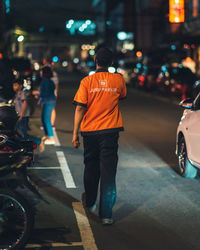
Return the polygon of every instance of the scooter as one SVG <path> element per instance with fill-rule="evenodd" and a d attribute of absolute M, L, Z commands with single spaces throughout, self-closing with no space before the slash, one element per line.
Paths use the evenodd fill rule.
<path fill-rule="evenodd" d="M 18 116 L 13 105 L 8 103 L 0 103 L 0 250 L 17 249 L 22 249 L 27 242 L 32 232 L 34 224 L 34 206 L 30 204 L 30 202 L 23 193 L 17 190 L 22 188 L 30 190 L 33 193 L 40 199 L 46 201 L 39 192 L 36 186 L 27 173 L 27 168 L 33 164 L 34 150 L 37 146 L 34 142 L 25 140 L 20 132 L 15 129 Z"/>
<path fill-rule="evenodd" d="M 0 248 L 5 250 L 10 249 L 22 249 L 27 242 L 32 232 L 34 224 L 34 214 L 35 212 L 32 205 L 30 203 L 20 192 L 16 191 L 17 188 L 27 188 L 41 199 L 45 201 L 45 200 L 39 192 L 27 172 L 27 167 L 31 166 L 33 159 L 33 153 L 34 147 L 33 142 L 29 141 L 25 141 L 17 139 L 11 139 L 6 135 L 0 134 Z"/>

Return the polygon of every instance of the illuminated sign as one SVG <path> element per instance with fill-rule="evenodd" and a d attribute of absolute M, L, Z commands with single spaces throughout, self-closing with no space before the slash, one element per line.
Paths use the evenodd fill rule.
<path fill-rule="evenodd" d="M 5 0 L 5 5 L 6 13 L 9 13 L 10 11 L 10 0 Z"/>
<path fill-rule="evenodd" d="M 92 21 L 88 19 L 89 20 L 75 20 L 71 19 L 67 21 L 66 22 L 66 30 L 68 30 L 71 35 L 79 34 L 84 35 L 95 35 L 96 31 L 96 24 Z"/>
<path fill-rule="evenodd" d="M 169 0 L 169 22 L 172 23 L 179 23 L 184 22 L 185 16 L 184 4 L 184 0 Z"/>

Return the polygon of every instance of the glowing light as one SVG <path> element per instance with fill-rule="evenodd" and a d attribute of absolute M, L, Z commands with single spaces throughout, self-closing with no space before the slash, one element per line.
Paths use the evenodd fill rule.
<path fill-rule="evenodd" d="M 4 58 L 3 57 L 3 54 L 1 52 L 0 54 L 0 59 Z"/>
<path fill-rule="evenodd" d="M 92 50 L 89 50 L 89 54 L 92 56 L 96 55 L 95 54 L 95 50 L 94 49 L 90 49 Z"/>
<path fill-rule="evenodd" d="M 127 33 L 122 31 L 117 33 L 117 38 L 120 40 L 125 40 L 127 37 Z"/>
<path fill-rule="evenodd" d="M 79 63 L 79 59 L 78 58 L 74 58 L 73 62 L 76 64 Z"/>
<path fill-rule="evenodd" d="M 81 47 L 82 50 L 94 50 L 95 48 L 95 46 L 93 45 L 87 44 L 83 44 Z"/>
<path fill-rule="evenodd" d="M 71 24 L 67 24 L 66 27 L 68 29 L 72 28 L 71 27 Z"/>
<path fill-rule="evenodd" d="M 88 19 L 89 20 L 75 20 L 71 19 L 66 21 L 66 29 L 69 30 L 70 34 L 73 35 L 78 34 L 76 33 L 83 35 L 94 35 L 96 31 L 95 30 L 96 26 L 95 23 Z"/>
<path fill-rule="evenodd" d="M 184 44 L 184 48 L 186 49 L 190 49 L 190 46 L 188 44 Z"/>
<path fill-rule="evenodd" d="M 117 70 L 113 67 L 108 67 L 108 71 L 111 73 L 113 73 Z"/>
<path fill-rule="evenodd" d="M 119 68 L 117 68 L 117 72 L 123 75 L 125 72 L 123 69 Z"/>
<path fill-rule="evenodd" d="M 81 48 L 82 50 L 86 50 L 86 45 L 82 45 Z"/>
<path fill-rule="evenodd" d="M 89 75 L 93 75 L 95 72 L 96 71 L 91 71 L 90 70 Z"/>
<path fill-rule="evenodd" d="M 179 21 L 179 17 L 175 17 L 175 19 L 174 19 L 177 24 Z"/>
<path fill-rule="evenodd" d="M 40 67 L 39 63 L 35 62 L 34 64 L 34 68 L 35 70 L 39 70 L 40 68 Z"/>
<path fill-rule="evenodd" d="M 67 61 L 63 61 L 62 64 L 63 67 L 67 67 L 68 66 L 68 62 Z"/>
<path fill-rule="evenodd" d="M 5 3 L 6 13 L 9 13 L 10 11 L 10 0 L 5 0 Z"/>
<path fill-rule="evenodd" d="M 86 20 L 86 24 L 89 25 L 92 23 L 91 20 Z"/>
<path fill-rule="evenodd" d="M 176 50 L 176 46 L 175 45 L 171 45 L 171 50 Z"/>
<path fill-rule="evenodd" d="M 123 46 L 124 49 L 127 50 L 133 50 L 135 46 L 133 43 L 125 43 Z"/>
<path fill-rule="evenodd" d="M 52 59 L 53 62 L 56 63 L 60 60 L 59 59 L 58 56 L 54 56 Z"/>
<path fill-rule="evenodd" d="M 137 51 L 136 54 L 137 57 L 142 57 L 142 52 L 141 51 Z"/>
<path fill-rule="evenodd" d="M 40 33 L 44 32 L 45 29 L 44 26 L 42 26 L 39 28 L 39 32 L 42 32 Z"/>
<path fill-rule="evenodd" d="M 18 42 L 22 42 L 24 40 L 24 36 L 22 35 L 20 35 L 17 39 Z"/>
<path fill-rule="evenodd" d="M 142 66 L 141 63 L 137 63 L 136 66 L 139 70 Z"/>
<path fill-rule="evenodd" d="M 134 70 L 134 73 L 138 73 L 139 71 L 139 69 L 138 68 L 134 68 L 133 72 Z"/>
<path fill-rule="evenodd" d="M 73 21 L 75 20 L 71 19 L 67 22 L 71 25 L 75 22 Z"/>
<path fill-rule="evenodd" d="M 169 3 L 169 22 L 172 23 L 179 23 L 184 22 L 185 16 L 184 4 L 184 0 L 170 0 Z"/>
<path fill-rule="evenodd" d="M 126 52 L 127 54 L 127 50 L 123 48 L 122 48 L 121 52 L 125 54 Z"/>

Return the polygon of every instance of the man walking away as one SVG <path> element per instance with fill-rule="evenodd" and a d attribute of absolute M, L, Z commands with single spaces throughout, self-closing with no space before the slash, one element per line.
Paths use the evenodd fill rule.
<path fill-rule="evenodd" d="M 84 182 L 85 194 L 84 205 L 90 210 L 94 210 L 96 201 L 99 182 L 100 182 L 100 199 L 99 214 L 103 225 L 110 225 L 113 223 L 112 214 L 112 209 L 115 203 L 116 197 L 116 180 L 115 182 L 118 157 L 118 145 L 119 131 L 123 131 L 122 117 L 118 107 L 119 100 L 126 97 L 126 86 L 123 78 L 121 74 L 108 72 L 108 68 L 112 63 L 112 52 L 106 48 L 101 48 L 97 51 L 95 60 L 97 70 L 95 74 L 85 77 L 81 82 L 74 99 L 74 103 L 76 107 L 74 119 L 74 125 L 72 143 L 74 148 L 78 148 L 80 144 L 78 135 L 79 127 L 81 127 L 81 135 L 83 136 L 84 156 L 84 162 L 85 166 L 84 173 Z"/>

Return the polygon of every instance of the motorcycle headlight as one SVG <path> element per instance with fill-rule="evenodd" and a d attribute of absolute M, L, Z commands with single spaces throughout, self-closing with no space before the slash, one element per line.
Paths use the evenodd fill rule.
<path fill-rule="evenodd" d="M 196 88 L 200 86 L 200 80 L 197 80 L 194 85 L 194 88 Z"/>

